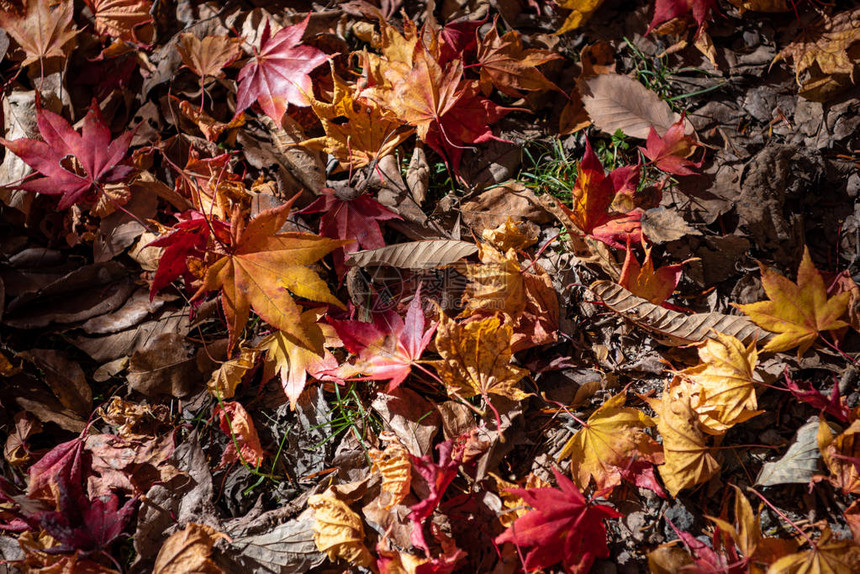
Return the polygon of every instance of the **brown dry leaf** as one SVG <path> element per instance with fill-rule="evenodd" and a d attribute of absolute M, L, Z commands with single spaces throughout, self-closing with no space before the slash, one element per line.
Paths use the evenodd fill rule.
<path fill-rule="evenodd" d="M 15 467 L 21 467 L 31 462 L 31 453 L 28 445 L 28 441 L 31 436 L 42 432 L 42 426 L 36 418 L 25 411 L 17 413 L 14 417 L 14 428 L 7 437 L 4 447 L 4 457 L 9 464 Z"/>
<path fill-rule="evenodd" d="M 352 565 L 368 567 L 375 562 L 364 542 L 365 538 L 363 523 L 359 515 L 352 511 L 346 503 L 338 499 L 334 493 L 330 490 L 320 495 L 312 495 L 308 500 L 308 505 L 315 510 L 315 520 L 313 528 L 315 544 L 320 551 L 325 552 L 332 561 L 342 559 Z"/>
<path fill-rule="evenodd" d="M 187 524 L 183 530 L 176 532 L 167 539 L 156 557 L 153 569 L 154 574 L 223 574 L 223 570 L 213 562 L 212 557 L 213 544 L 220 538 L 229 540 L 228 536 L 207 525 L 192 523 Z"/>
<path fill-rule="evenodd" d="M 20 357 L 31 361 L 44 373 L 44 380 L 64 407 L 79 415 L 86 420 L 92 411 L 92 392 L 83 370 L 78 363 L 70 360 L 64 352 L 48 349 L 34 349 L 19 354 Z"/>
<path fill-rule="evenodd" d="M 95 17 L 96 30 L 99 34 L 108 35 L 121 40 L 131 42 L 151 42 L 154 30 L 152 25 L 153 19 L 151 15 L 152 7 L 152 0 L 85 0 Z"/>
<path fill-rule="evenodd" d="M 21 13 L 4 7 L 0 14 L 4 20 L 3 28 L 21 47 L 26 52 L 26 57 L 20 66 L 24 67 L 50 57 L 65 57 L 69 50 L 68 43 L 75 38 L 76 32 L 72 21 L 73 13 L 73 2 L 62 2 L 52 8 L 51 3 L 46 0 L 25 0 Z"/>
<path fill-rule="evenodd" d="M 176 48 L 182 59 L 183 64 L 202 79 L 208 76 L 217 78 L 223 76 L 222 69 L 235 61 L 242 54 L 239 39 L 226 36 L 205 36 L 202 40 L 190 33 L 183 33 L 180 37 Z"/>
<path fill-rule="evenodd" d="M 829 425 L 822 419 L 819 424 L 817 443 L 823 459 L 830 473 L 829 481 L 836 487 L 847 493 L 860 494 L 860 474 L 855 463 L 860 457 L 860 420 L 855 420 L 844 432 L 834 437 Z"/>
<path fill-rule="evenodd" d="M 117 435 L 126 440 L 141 440 L 154 437 L 165 427 L 169 424 L 169 412 L 166 405 L 149 405 L 126 401 L 114 395 L 108 404 L 99 407 L 98 412 L 104 422 L 116 428 Z"/>
<path fill-rule="evenodd" d="M 665 461 L 659 468 L 660 474 L 667 489 L 674 498 L 681 490 L 707 481 L 720 470 L 720 465 L 711 453 L 706 441 L 706 436 L 699 427 L 697 415 L 691 406 L 691 395 L 686 383 L 682 381 L 675 381 L 672 386 L 667 385 L 661 399 L 644 398 L 658 414 L 656 421 L 658 432 L 662 435 Z"/>
<path fill-rule="evenodd" d="M 601 41 L 584 47 L 581 52 L 580 59 L 582 68 L 579 76 L 576 81 L 576 86 L 569 95 L 570 100 L 562 110 L 559 120 L 559 135 L 566 135 L 581 130 L 591 124 L 591 119 L 585 109 L 580 91 L 580 84 L 586 79 L 601 74 L 611 74 L 615 72 L 615 51 L 609 43 Z"/>
<path fill-rule="evenodd" d="M 672 111 L 669 105 L 656 94 L 637 81 L 629 77 L 617 74 L 601 74 L 585 79 L 581 82 L 580 89 L 584 106 L 595 126 L 608 134 L 613 134 L 619 129 L 627 136 L 647 140 L 652 125 L 661 137 L 681 117 Z"/>
<path fill-rule="evenodd" d="M 716 339 L 707 340 L 699 349 L 700 364 L 678 373 L 695 385 L 693 392 L 694 399 L 693 408 L 699 415 L 699 420 L 702 430 L 710 434 L 721 435 L 734 425 L 747 420 L 765 411 L 757 411 L 756 383 L 761 382 L 755 371 L 758 357 L 754 341 L 745 347 L 737 338 L 715 332 Z"/>
<path fill-rule="evenodd" d="M 570 456 L 572 478 L 581 490 L 587 489 L 592 478 L 598 492 L 621 484 L 623 470 L 633 460 L 645 460 L 658 464 L 663 462 L 661 447 L 643 430 L 655 425 L 654 421 L 638 409 L 623 406 L 626 400 L 626 392 L 622 391 L 606 401 L 588 418 L 586 426 L 579 430 L 567 441 L 559 455 L 559 460 Z"/>
<path fill-rule="evenodd" d="M 430 269 L 447 265 L 474 254 L 478 249 L 475 244 L 464 241 L 449 239 L 429 239 L 395 244 L 377 249 L 359 251 L 351 254 L 346 263 L 351 266 L 364 267 L 382 265 L 407 269 Z"/>
<path fill-rule="evenodd" d="M 527 398 L 528 394 L 516 387 L 517 383 L 528 374 L 527 370 L 510 364 L 512 353 L 511 347 L 512 327 L 508 324 L 503 325 L 498 317 L 491 317 L 460 325 L 440 311 L 440 318 L 435 340 L 438 353 L 442 356 L 442 360 L 432 362 L 450 395 L 467 398 L 479 395 L 487 400 L 489 394 L 495 394 L 517 401 Z"/>
<path fill-rule="evenodd" d="M 851 539 L 832 539 L 832 533 L 829 528 L 825 528 L 820 537 L 810 549 L 782 557 L 770 565 L 766 574 L 844 574 L 860 571 L 860 546 L 856 545 Z"/>
<path fill-rule="evenodd" d="M 224 138 L 224 143 L 228 145 L 234 144 L 238 133 L 237 129 L 246 123 L 244 112 L 237 115 L 227 123 L 220 122 L 211 116 L 189 102 L 183 100 L 179 102 L 179 109 L 181 114 L 196 124 L 198 128 L 207 140 L 211 142 L 215 142 L 219 140 L 223 134 L 228 133 Z M 219 193 L 227 191 L 218 187 L 216 190 L 216 198 Z"/>
<path fill-rule="evenodd" d="M 255 367 L 260 354 L 260 349 L 240 347 L 239 356 L 225 362 L 213 372 L 207 384 L 207 389 L 211 395 L 221 400 L 234 398 L 236 389 L 246 375 Z"/>
<path fill-rule="evenodd" d="M 741 14 L 745 11 L 750 11 L 768 13 L 779 13 L 792 11 L 792 7 L 791 0 L 728 0 L 731 4 L 739 8 Z"/>
<path fill-rule="evenodd" d="M 409 452 L 393 433 L 384 433 L 380 436 L 380 440 L 387 440 L 388 444 L 383 451 L 372 449 L 368 453 L 373 464 L 372 471 L 379 471 L 382 476 L 382 495 L 385 499 L 380 502 L 387 510 L 400 503 L 410 492 L 412 477 L 412 462 Z"/>
<path fill-rule="evenodd" d="M 556 60 L 563 59 L 560 55 L 549 50 L 533 49 L 524 49 L 520 34 L 515 30 L 511 30 L 500 37 L 497 31 L 497 18 L 489 32 L 478 37 L 478 51 L 476 57 L 480 67 L 480 86 L 485 95 L 489 95 L 494 87 L 501 92 L 512 97 L 522 97 L 522 91 L 531 91 L 558 90 L 559 88 L 538 70 L 538 66 Z"/>
<path fill-rule="evenodd" d="M 697 343 L 716 336 L 717 332 L 733 336 L 745 342 L 759 341 L 764 342 L 772 338 L 773 334 L 758 327 L 746 317 L 719 313 L 707 313 L 685 314 L 658 306 L 634 295 L 614 282 L 602 280 L 590 284 L 590 290 L 611 309 L 641 327 L 664 335 L 675 344 Z"/>

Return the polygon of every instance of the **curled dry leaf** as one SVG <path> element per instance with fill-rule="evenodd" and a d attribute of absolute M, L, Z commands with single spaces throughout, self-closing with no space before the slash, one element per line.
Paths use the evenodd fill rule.
<path fill-rule="evenodd" d="M 616 283 L 604 280 L 592 283 L 589 288 L 598 298 L 612 310 L 645 329 L 658 333 L 674 340 L 675 344 L 684 344 L 701 342 L 708 338 L 715 338 L 717 332 L 733 336 L 744 342 L 769 341 L 773 335 L 757 326 L 745 317 L 715 313 L 685 314 L 658 306 L 634 295 Z"/>
<path fill-rule="evenodd" d="M 393 434 L 390 438 L 386 435 L 379 438 L 384 439 L 389 438 L 389 443 L 383 451 L 374 449 L 368 452 L 373 464 L 373 471 L 378 471 L 382 476 L 382 492 L 386 499 L 381 501 L 385 508 L 389 509 L 403 501 L 410 491 L 412 479 L 412 460 L 408 451 Z"/>
<path fill-rule="evenodd" d="M 660 400 L 643 397 L 659 415 L 656 421 L 658 431 L 662 437 L 665 464 L 659 466 L 659 472 L 668 491 L 674 497 L 683 489 L 705 482 L 720 471 L 720 464 L 713 456 L 706 442 L 706 436 L 699 427 L 697 413 L 692 409 L 690 392 L 686 383 L 682 382 L 671 387 L 667 385 Z"/>
<path fill-rule="evenodd" d="M 324 494 L 311 496 L 308 500 L 308 505 L 314 509 L 315 521 L 313 526 L 314 540 L 318 549 L 328 555 L 330 559 L 334 561 L 341 559 L 352 565 L 368 567 L 375 562 L 364 542 L 365 537 L 362 519 L 345 503 L 339 499 L 330 491 Z"/>
<path fill-rule="evenodd" d="M 187 524 L 184 529 L 176 532 L 167 539 L 156 557 L 153 570 L 154 574 L 221 574 L 224 572 L 211 558 L 214 543 L 220 538 L 229 540 L 228 536 L 209 526 L 192 522 Z"/>
<path fill-rule="evenodd" d="M 817 438 L 818 446 L 825 464 L 830 472 L 829 481 L 845 493 L 860 494 L 860 470 L 857 463 L 860 462 L 860 420 L 855 420 L 847 429 L 835 436 L 829 425 L 822 419 L 819 423 Z"/>
<path fill-rule="evenodd" d="M 207 384 L 207 389 L 211 395 L 220 400 L 232 399 L 235 395 L 235 390 L 242 381 L 244 377 L 252 371 L 256 365 L 261 350 L 240 347 L 239 356 L 224 362 L 213 372 Z"/>
<path fill-rule="evenodd" d="M 264 454 L 255 426 L 250 416 L 239 402 L 221 402 L 213 413 L 213 417 L 218 417 L 221 430 L 228 436 L 228 443 L 218 467 L 224 467 L 238 460 L 244 464 L 256 468 L 263 462 Z"/>

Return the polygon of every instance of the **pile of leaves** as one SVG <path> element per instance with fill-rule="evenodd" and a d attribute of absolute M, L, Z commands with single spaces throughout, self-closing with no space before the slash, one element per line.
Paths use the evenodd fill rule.
<path fill-rule="evenodd" d="M 849 572 L 860 571 L 860 209 L 858 76 L 860 11 L 851 4 L 772 0 L 520 1 L 265 3 L 128 0 L 0 0 L 0 73 L 4 79 L 0 175 L 0 421 L 5 443 L 0 469 L 0 572 L 364 572 L 420 574 L 466 572 Z"/>

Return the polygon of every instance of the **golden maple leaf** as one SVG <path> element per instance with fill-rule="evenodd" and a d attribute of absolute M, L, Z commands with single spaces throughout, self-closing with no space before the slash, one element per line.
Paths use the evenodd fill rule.
<path fill-rule="evenodd" d="M 523 274 L 515 251 L 511 249 L 503 253 L 486 244 L 478 244 L 478 255 L 482 263 L 477 264 L 466 264 L 465 275 L 470 280 L 463 297 L 468 302 L 461 316 L 469 316 L 475 313 L 491 314 L 497 312 L 502 312 L 513 318 L 518 317 L 525 308 L 524 283 Z"/>
<path fill-rule="evenodd" d="M 761 327 L 778 334 L 762 350 L 776 352 L 783 351 L 798 346 L 798 356 L 802 356 L 812 345 L 821 332 L 847 327 L 848 323 L 839 319 L 846 313 L 851 293 L 843 293 L 828 299 L 824 281 L 819 271 L 815 267 L 806 247 L 798 271 L 796 284 L 773 270 L 762 266 L 762 285 L 770 300 L 737 306 Z"/>
<path fill-rule="evenodd" d="M 372 449 L 367 452 L 373 464 L 372 471 L 379 471 L 382 477 L 381 496 L 381 503 L 388 510 L 401 502 L 410 492 L 412 480 L 412 463 L 410 455 L 406 448 L 393 433 L 383 433 L 379 439 L 390 441 L 384 450 Z"/>
<path fill-rule="evenodd" d="M 638 409 L 625 407 L 626 393 L 622 391 L 604 402 L 587 420 L 587 424 L 569 439 L 559 455 L 559 459 L 570 457 L 573 480 L 582 489 L 587 488 L 593 476 L 597 491 L 620 485 L 623 469 L 632 458 L 648 460 L 658 464 L 662 462 L 661 448 L 643 429 L 655 426 L 653 420 Z"/>
<path fill-rule="evenodd" d="M 768 569 L 766 574 L 842 574 L 860 571 L 860 547 L 849 539 L 833 539 L 829 528 L 825 528 L 820 537 L 810 549 L 785 556 L 772 563 Z"/>
<path fill-rule="evenodd" d="M 255 367 L 259 353 L 258 349 L 240 347 L 239 356 L 224 362 L 220 367 L 213 372 L 207 384 L 207 390 L 215 397 L 221 400 L 232 399 L 235 395 L 235 390 L 245 376 Z"/>
<path fill-rule="evenodd" d="M 587 21 L 603 2 L 603 0 L 559 0 L 557 3 L 560 8 L 571 10 L 565 21 L 562 25 L 555 33 L 556 36 L 578 28 Z"/>
<path fill-rule="evenodd" d="M 319 101 L 309 94 L 308 98 L 314 112 L 320 119 L 326 136 L 303 141 L 300 145 L 313 149 L 323 150 L 331 154 L 345 166 L 355 169 L 363 167 L 374 161 L 391 153 L 415 131 L 381 108 L 375 101 L 365 98 L 359 98 L 354 88 L 347 85 L 335 72 L 331 63 L 334 88 L 331 103 Z"/>
<path fill-rule="evenodd" d="M 522 400 L 529 396 L 515 385 L 528 374 L 527 370 L 510 364 L 512 354 L 511 347 L 512 327 L 508 324 L 502 324 L 498 317 L 491 317 L 462 324 L 457 323 L 440 311 L 440 319 L 435 340 L 437 351 L 443 359 L 433 362 L 450 395 L 457 395 L 463 399 L 479 395 L 487 399 L 489 394 L 495 394 L 513 400 Z"/>
<path fill-rule="evenodd" d="M 300 309 L 290 293 L 310 300 L 328 303 L 344 308 L 343 304 L 330 293 L 327 285 L 309 265 L 349 242 L 330 239 L 307 233 L 294 232 L 278 233 L 288 216 L 293 199 L 283 205 L 263 212 L 246 224 L 241 216 L 235 211 L 231 226 L 232 243 L 227 254 L 216 261 L 207 269 L 201 286 L 192 298 L 198 298 L 208 291 L 221 290 L 221 300 L 229 332 L 229 349 L 233 348 L 247 322 L 251 308 L 272 327 L 288 333 L 308 346 L 312 346 L 313 342 L 303 329 Z"/>
<path fill-rule="evenodd" d="M 693 408 L 699 415 L 699 420 L 702 430 L 710 434 L 721 435 L 737 423 L 743 422 L 763 412 L 757 410 L 756 383 L 758 379 L 754 369 L 757 363 L 757 354 L 755 342 L 745 347 L 742 342 L 734 337 L 720 333 L 715 333 L 717 339 L 708 339 L 699 349 L 701 364 L 680 372 L 681 375 L 693 383 Z"/>
<path fill-rule="evenodd" d="M 662 435 L 665 463 L 659 467 L 660 474 L 667 489 L 673 497 L 681 490 L 707 481 L 719 471 L 720 465 L 711 453 L 704 434 L 699 427 L 697 415 L 691 406 L 691 397 L 687 382 L 676 381 L 673 387 L 667 386 L 661 399 L 644 398 L 659 415 L 656 421 L 658 432 Z"/>

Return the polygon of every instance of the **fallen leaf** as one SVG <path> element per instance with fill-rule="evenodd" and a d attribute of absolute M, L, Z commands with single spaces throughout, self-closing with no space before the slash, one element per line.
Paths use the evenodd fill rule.
<path fill-rule="evenodd" d="M 229 540 L 228 536 L 207 525 L 190 522 L 183 529 L 176 532 L 167 539 L 156 557 L 153 569 L 154 574 L 220 574 L 224 572 L 212 559 L 213 546 L 219 538 Z"/>
<path fill-rule="evenodd" d="M 0 138 L 0 143 L 45 177 L 16 184 L 14 188 L 50 195 L 63 195 L 57 207 L 62 210 L 76 203 L 95 204 L 104 192 L 104 185 L 123 181 L 133 170 L 132 166 L 119 165 L 126 154 L 134 132 L 129 131 L 112 141 L 110 131 L 103 118 L 99 108 L 95 103 L 84 119 L 82 133 L 77 133 L 64 118 L 43 108 L 37 108 L 37 115 L 39 131 L 44 140 L 22 139 L 11 141 Z"/>
<path fill-rule="evenodd" d="M 707 20 L 710 18 L 712 10 L 716 8 L 717 0 L 655 0 L 654 15 L 646 34 L 651 32 L 655 28 L 661 24 L 676 18 L 680 18 L 691 15 L 701 30 Z"/>
<path fill-rule="evenodd" d="M 373 323 L 367 323 L 355 320 L 345 321 L 329 320 L 348 351 L 358 355 L 356 362 L 348 366 L 348 370 L 363 374 L 374 380 L 390 380 L 386 393 L 390 393 L 400 385 L 409 375 L 433 336 L 437 326 L 432 325 L 425 330 L 425 317 L 422 308 L 421 286 L 414 294 L 404 321 L 394 310 L 375 315 Z"/>
<path fill-rule="evenodd" d="M 691 168 L 700 169 L 705 159 L 703 158 L 698 162 L 693 162 L 690 158 L 700 146 L 695 137 L 685 134 L 685 121 L 682 117 L 672 124 L 661 138 L 652 125 L 647 139 L 645 148 L 639 148 L 647 158 L 651 160 L 657 168 L 664 172 L 676 175 L 693 175 L 698 173 Z"/>
<path fill-rule="evenodd" d="M 463 294 L 462 298 L 466 305 L 460 316 L 467 317 L 478 314 L 486 316 L 501 312 L 516 320 L 522 313 L 526 303 L 524 291 L 524 275 L 519 263 L 516 251 L 510 248 L 505 254 L 486 244 L 480 244 L 478 248 L 479 264 L 466 264 L 464 273 L 469 282 Z"/>
<path fill-rule="evenodd" d="M 860 546 L 855 545 L 851 539 L 833 539 L 832 534 L 829 528 L 825 528 L 820 537 L 810 549 L 782 557 L 770 565 L 766 574 L 838 574 L 850 572 L 857 572 L 860 568 Z"/>
<path fill-rule="evenodd" d="M 770 300 L 737 306 L 760 326 L 777 334 L 762 350 L 766 352 L 779 352 L 798 346 L 798 358 L 804 354 L 823 331 L 834 330 L 849 326 L 841 317 L 846 314 L 850 293 L 844 293 L 828 299 L 823 278 L 812 262 L 809 250 L 805 247 L 795 283 L 771 269 L 761 265 L 762 285 Z"/>
<path fill-rule="evenodd" d="M 69 43 L 77 37 L 73 21 L 73 5 L 69 3 L 61 3 L 52 9 L 50 3 L 44 0 L 25 0 L 20 11 L 4 8 L 1 13 L 4 20 L 4 29 L 25 51 L 26 57 L 21 63 L 22 67 L 53 57 L 65 58 L 69 50 Z"/>
<path fill-rule="evenodd" d="M 852 410 L 846 405 L 844 397 L 840 396 L 839 385 L 835 383 L 829 398 L 813 387 L 809 381 L 802 380 L 797 382 L 791 378 L 787 366 L 784 372 L 787 387 L 793 396 L 797 399 L 808 404 L 814 408 L 822 411 L 836 418 L 846 424 L 850 423 L 853 416 Z"/>
<path fill-rule="evenodd" d="M 549 50 L 531 49 L 524 49 L 520 35 L 516 30 L 511 30 L 499 37 L 496 18 L 488 33 L 479 35 L 478 41 L 477 62 L 480 67 L 480 84 L 484 94 L 489 95 L 493 87 L 511 97 L 521 97 L 524 91 L 560 90 L 557 86 L 546 78 L 537 68 L 542 64 L 561 59 L 560 55 Z"/>
<path fill-rule="evenodd" d="M 318 549 L 326 553 L 332 561 L 342 559 L 351 564 L 357 566 L 369 567 L 374 561 L 364 542 L 365 537 L 362 519 L 330 491 L 324 494 L 312 495 L 308 500 L 308 505 L 314 509 L 315 521 L 313 526 L 314 540 Z"/>
<path fill-rule="evenodd" d="M 255 368 L 261 349 L 255 348 L 246 348 L 240 346 L 239 355 L 222 363 L 218 368 L 213 371 L 207 385 L 207 389 L 211 395 L 220 400 L 232 399 L 235 395 L 235 390 L 245 377 Z"/>
<path fill-rule="evenodd" d="M 519 496 L 533 509 L 516 520 L 513 525 L 495 539 L 496 543 L 510 542 L 519 547 L 529 547 L 523 566 L 527 570 L 546 568 L 561 562 L 566 572 L 583 574 L 589 571 L 595 559 L 609 557 L 604 520 L 621 516 L 621 514 L 607 506 L 588 503 L 578 488 L 565 476 L 553 468 L 558 488 L 512 489 L 512 493 Z"/>
<path fill-rule="evenodd" d="M 779 460 L 765 463 L 757 476 L 755 484 L 763 486 L 772 486 L 780 484 L 808 484 L 814 477 L 818 469 L 821 456 L 817 441 L 817 434 L 819 427 L 818 417 L 813 417 L 798 429 L 787 451 Z"/>
<path fill-rule="evenodd" d="M 228 436 L 228 443 L 218 466 L 222 468 L 238 460 L 244 465 L 248 465 L 257 469 L 263 461 L 264 453 L 255 426 L 248 413 L 240 403 L 232 401 L 220 402 L 213 413 L 213 417 L 218 417 L 221 430 Z"/>
<path fill-rule="evenodd" d="M 668 491 L 674 497 L 683 489 L 705 482 L 720 471 L 720 465 L 713 456 L 709 447 L 706 443 L 706 436 L 699 427 L 697 415 L 691 405 L 691 395 L 684 382 L 671 386 L 667 385 L 660 400 L 643 397 L 659 415 L 656 421 L 658 431 L 662 438 L 665 463 L 659 467 L 659 472 Z"/>
<path fill-rule="evenodd" d="M 308 375 L 322 377 L 325 372 L 336 369 L 338 363 L 326 348 L 326 343 L 336 338 L 330 326 L 318 323 L 322 312 L 318 309 L 310 309 L 303 312 L 301 318 L 302 328 L 312 342 L 312 346 L 308 346 L 283 331 L 276 331 L 262 340 L 257 347 L 261 352 L 267 353 L 264 362 L 263 379 L 269 380 L 278 374 L 285 393 L 290 402 L 290 407 L 293 411 L 306 384 Z"/>
<path fill-rule="evenodd" d="M 643 264 L 639 263 L 634 254 L 630 244 L 628 243 L 626 256 L 618 284 L 637 296 L 657 305 L 661 305 L 671 296 L 680 280 L 684 263 L 663 266 L 655 270 L 650 247 L 645 247 L 645 259 Z"/>
<path fill-rule="evenodd" d="M 720 333 L 715 333 L 716 339 L 708 339 L 698 350 L 701 364 L 681 371 L 680 375 L 693 383 L 693 408 L 699 415 L 700 428 L 710 434 L 721 435 L 734 425 L 745 421 L 764 412 L 757 410 L 756 384 L 762 382 L 755 371 L 758 356 L 755 341 L 745 347 L 737 338 Z"/>
<path fill-rule="evenodd" d="M 502 324 L 499 318 L 491 317 L 463 324 L 459 324 L 441 312 L 435 340 L 437 351 L 443 359 L 432 362 L 451 396 L 466 398 L 479 395 L 488 400 L 489 394 L 495 394 L 513 400 L 522 400 L 530 396 L 515 385 L 528 374 L 527 370 L 510 364 L 512 356 L 510 345 L 513 330 L 509 324 Z"/>
<path fill-rule="evenodd" d="M 801 84 L 801 74 L 811 70 L 813 78 L 823 75 L 827 76 L 846 75 L 853 78 L 855 65 L 858 61 L 858 56 L 850 51 L 851 46 L 858 41 L 858 23 L 860 23 L 860 8 L 854 8 L 831 16 L 823 15 L 821 20 L 814 25 L 804 29 L 800 36 L 777 55 L 775 61 L 786 58 L 791 58 L 794 64 L 797 82 Z M 812 66 L 818 66 L 816 71 Z"/>
<path fill-rule="evenodd" d="M 669 105 L 656 94 L 634 79 L 618 74 L 609 73 L 596 75 L 582 80 L 580 89 L 584 106 L 595 126 L 607 134 L 613 134 L 619 129 L 627 136 L 646 140 L 653 126 L 658 135 L 665 134 L 678 119 L 678 115 L 673 113 Z"/>
<path fill-rule="evenodd" d="M 139 42 L 146 43 L 151 41 L 153 32 L 152 4 L 151 0 L 84 0 L 94 14 L 96 31 L 100 34 L 110 36 L 126 42 Z"/>
<path fill-rule="evenodd" d="M 643 430 L 654 426 L 654 422 L 640 410 L 623 406 L 626 399 L 626 392 L 621 392 L 606 400 L 588 419 L 585 425 L 570 438 L 559 453 L 559 459 L 570 457 L 574 483 L 581 489 L 587 489 L 593 477 L 596 491 L 603 491 L 620 484 L 627 468 L 632 464 L 663 463 L 661 447 Z"/>
<path fill-rule="evenodd" d="M 835 436 L 830 427 L 825 421 L 821 420 L 818 429 L 817 441 L 822 458 L 830 473 L 828 480 L 843 492 L 855 494 L 860 493 L 860 471 L 854 461 L 860 459 L 860 420 L 855 420 L 847 429 Z"/>
<path fill-rule="evenodd" d="M 182 58 L 183 64 L 201 78 L 201 82 L 207 77 L 219 78 L 224 76 L 222 69 L 228 66 L 238 59 L 241 54 L 239 39 L 226 36 L 217 36 L 207 35 L 201 39 L 190 33 L 182 33 L 179 38 L 176 48 Z"/>
<path fill-rule="evenodd" d="M 256 101 L 267 115 L 278 124 L 290 104 L 301 107 L 310 105 L 309 95 L 313 94 L 313 87 L 309 73 L 314 69 L 327 60 L 328 56 L 318 49 L 301 43 L 310 18 L 310 14 L 302 22 L 284 28 L 271 37 L 269 22 L 264 29 L 260 43 L 260 50 L 239 72 L 236 105 L 237 114 L 247 109 Z"/>
<path fill-rule="evenodd" d="M 247 322 L 251 308 L 271 326 L 288 333 L 310 347 L 314 344 L 302 330 L 301 313 L 291 294 L 311 300 L 344 307 L 330 292 L 325 282 L 309 266 L 345 243 L 302 232 L 277 233 L 288 217 L 294 199 L 276 208 L 264 211 L 246 224 L 243 218 L 237 214 L 231 224 L 231 245 L 227 254 L 208 267 L 201 286 L 192 299 L 199 299 L 206 291 L 222 290 L 221 300 L 230 336 L 228 348 L 233 349 Z"/>
<path fill-rule="evenodd" d="M 383 451 L 373 449 L 368 453 L 373 465 L 372 471 L 382 474 L 382 503 L 388 511 L 394 506 L 401 503 L 410 492 L 412 479 L 412 460 L 408 451 L 394 435 L 388 438 L 388 444 Z"/>
<path fill-rule="evenodd" d="M 554 34 L 560 35 L 570 31 L 575 30 L 582 26 L 602 4 L 603 0 L 561 0 L 557 3 L 559 7 L 571 11 L 560 28 Z"/>

